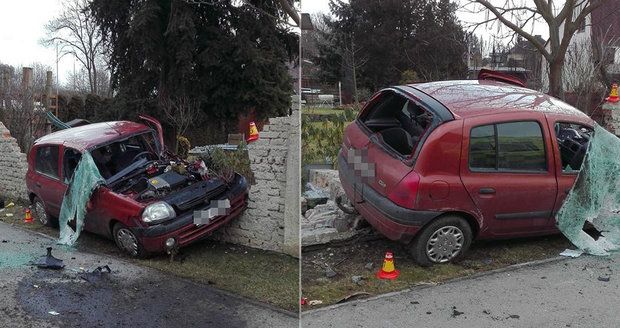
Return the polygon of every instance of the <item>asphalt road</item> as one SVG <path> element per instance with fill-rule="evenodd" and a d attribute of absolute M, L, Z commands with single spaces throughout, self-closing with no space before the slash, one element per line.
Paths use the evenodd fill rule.
<path fill-rule="evenodd" d="M 200 284 L 165 274 L 155 270 L 138 266 L 107 256 L 80 252 L 55 245 L 55 241 L 35 233 L 22 230 L 0 222 L 0 327 L 212 327 L 298 327 L 298 318 L 277 309 Z M 39 269 L 28 264 L 44 255 L 48 246 L 54 247 L 53 256 L 64 260 L 65 269 L 57 271 Z M 89 271 L 107 264 L 113 273 L 90 277 L 88 281 L 83 278 L 83 270 Z"/>
<path fill-rule="evenodd" d="M 302 327 L 478 327 L 620 327 L 620 320 L 617 313 L 620 302 L 620 253 L 610 257 L 581 256 L 575 259 L 568 259 L 449 282 L 441 285 L 417 288 L 406 291 L 306 312 L 302 313 Z"/>

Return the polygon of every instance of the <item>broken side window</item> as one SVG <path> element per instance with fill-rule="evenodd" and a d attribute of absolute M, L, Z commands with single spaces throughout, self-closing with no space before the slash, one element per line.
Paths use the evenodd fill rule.
<path fill-rule="evenodd" d="M 588 145 L 593 133 L 592 129 L 586 126 L 577 123 L 563 122 L 559 122 L 555 124 L 555 132 L 558 144 L 561 160 L 563 173 L 577 173 L 581 167 L 585 155 L 587 151 Z"/>
<path fill-rule="evenodd" d="M 63 171 L 64 181 L 67 185 L 71 180 L 73 176 L 75 170 L 81 158 L 82 154 L 78 151 L 74 149 L 70 148 L 65 148 L 63 159 Z"/>

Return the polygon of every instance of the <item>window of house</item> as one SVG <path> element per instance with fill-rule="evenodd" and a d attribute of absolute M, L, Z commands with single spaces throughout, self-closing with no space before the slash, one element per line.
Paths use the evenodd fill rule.
<path fill-rule="evenodd" d="M 469 165 L 472 170 L 514 172 L 542 172 L 547 170 L 544 140 L 540 126 L 537 122 L 527 121 L 523 122 L 513 122 L 487 125 L 475 127 L 471 130 L 470 137 Z"/>
<path fill-rule="evenodd" d="M 59 177 L 59 169 L 58 165 L 59 155 L 59 146 L 41 146 L 37 149 L 36 153 L 35 164 L 35 170 L 39 173 L 43 174 L 50 177 L 58 179 Z"/>

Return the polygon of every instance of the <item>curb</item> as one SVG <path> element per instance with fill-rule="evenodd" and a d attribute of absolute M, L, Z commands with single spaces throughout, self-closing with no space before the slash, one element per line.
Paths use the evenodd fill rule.
<path fill-rule="evenodd" d="M 523 263 L 515 264 L 505 267 L 487 271 L 477 273 L 469 276 L 465 276 L 452 279 L 432 285 L 417 285 L 403 290 L 377 295 L 367 298 L 337 304 L 333 304 L 328 306 L 310 310 L 302 311 L 301 316 L 307 315 L 330 310 L 349 305 L 362 303 L 375 300 L 399 295 L 414 291 L 417 291 L 451 283 L 455 283 L 466 280 L 471 280 L 500 273 L 516 271 L 520 269 L 529 268 L 568 260 L 573 258 L 562 256 L 557 256 L 555 257 L 541 260 L 531 261 Z"/>
<path fill-rule="evenodd" d="M 212 286 L 191 280 L 187 278 L 178 276 L 174 274 L 162 271 L 158 269 L 133 263 L 124 258 L 115 258 L 115 260 L 129 265 L 137 266 L 144 270 L 150 270 L 162 275 L 172 276 L 174 278 L 192 285 L 198 286 L 212 290 L 214 292 L 227 297 L 233 298 L 252 305 L 266 309 L 286 315 L 293 318 L 300 318 L 300 313 L 298 313 L 280 308 L 273 305 L 256 300 L 224 290 L 216 288 Z M 41 232 L 30 230 L 26 228 L 14 225 L 8 224 L 4 222 L 0 222 L 0 225 L 5 225 L 17 229 L 26 233 L 32 234 L 55 242 L 55 238 Z M 111 255 L 89 250 L 84 251 L 75 249 L 79 252 L 105 257 L 109 257 Z"/>

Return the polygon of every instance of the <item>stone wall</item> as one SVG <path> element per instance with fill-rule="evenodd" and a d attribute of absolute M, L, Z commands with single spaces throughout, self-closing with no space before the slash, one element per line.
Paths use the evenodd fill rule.
<path fill-rule="evenodd" d="M 309 171 L 309 182 L 315 190 L 320 190 L 322 195 L 326 195 L 327 199 L 325 203 L 317 205 L 310 209 L 304 212 L 301 221 L 301 239 L 302 247 L 324 244 L 336 241 L 341 241 L 349 239 L 363 233 L 367 233 L 368 229 L 362 229 L 362 224 L 363 218 L 357 213 L 348 214 L 342 211 L 336 204 L 336 199 L 340 197 L 346 206 L 352 209 L 341 184 L 337 170 L 321 169 L 314 169 Z M 308 198 L 306 203 L 310 206 L 311 201 L 311 198 Z M 309 197 L 309 193 L 304 193 L 304 196 Z"/>
<path fill-rule="evenodd" d="M 16 139 L 12 137 L 9 131 L 1 121 L 0 124 L 0 170 L 2 177 L 0 180 L 0 198 L 13 200 L 28 201 L 27 191 L 25 181 L 25 177 L 27 170 L 27 162 L 26 155 L 22 153 L 17 143 Z"/>
<path fill-rule="evenodd" d="M 600 122 L 602 126 L 615 135 L 620 136 L 620 103 L 612 103 L 606 102 L 608 103 L 603 104 L 600 110 Z"/>
<path fill-rule="evenodd" d="M 299 196 L 300 192 L 299 169 L 299 132 L 299 112 L 295 110 L 291 116 L 271 118 L 260 133 L 258 140 L 248 145 L 248 152 L 255 181 L 250 190 L 248 208 L 240 217 L 214 234 L 214 238 L 225 241 L 257 248 L 281 252 L 299 257 L 299 229 L 300 207 Z"/>

